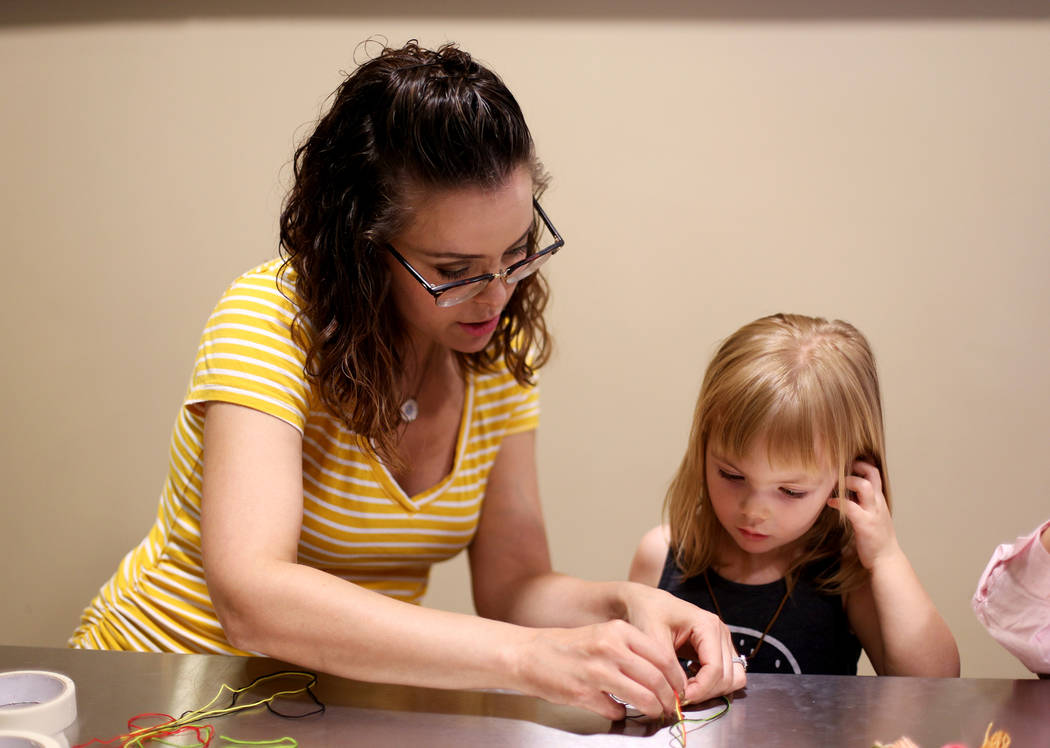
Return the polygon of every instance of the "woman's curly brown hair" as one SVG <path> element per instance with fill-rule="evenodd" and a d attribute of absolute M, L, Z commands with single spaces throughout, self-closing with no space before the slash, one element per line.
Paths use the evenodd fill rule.
<path fill-rule="evenodd" d="M 407 395 L 399 383 L 408 339 L 391 297 L 389 271 L 378 248 L 411 221 L 405 194 L 408 188 L 440 189 L 470 187 L 499 188 L 524 164 L 532 171 L 535 195 L 541 193 L 547 182 L 520 107 L 501 79 L 451 43 L 430 51 L 413 40 L 399 49 L 387 48 L 352 72 L 337 89 L 331 106 L 294 156 L 294 182 L 280 218 L 280 241 L 286 269 L 293 269 L 298 311 L 293 327 L 294 338 L 306 349 L 305 373 L 324 405 L 353 431 L 365 438 L 388 464 L 398 464 L 395 447 L 400 405 Z M 456 355 L 464 371 L 493 371 L 503 362 L 521 385 L 533 384 L 535 370 L 549 359 L 550 341 L 543 314 L 549 295 L 545 280 L 537 273 L 518 282 L 489 345 L 480 352 Z"/>

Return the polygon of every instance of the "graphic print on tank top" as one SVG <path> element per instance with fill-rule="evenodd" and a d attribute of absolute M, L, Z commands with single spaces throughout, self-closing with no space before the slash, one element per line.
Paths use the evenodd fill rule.
<path fill-rule="evenodd" d="M 798 662 L 794 655 L 786 645 L 769 632 L 762 641 L 761 646 L 756 654 L 748 659 L 748 671 L 753 672 L 782 672 L 798 674 L 802 673 Z M 755 648 L 762 636 L 762 631 L 748 627 L 726 624 L 732 635 L 732 640 L 737 652 L 747 655 Z"/>
<path fill-rule="evenodd" d="M 850 628 L 841 596 L 822 594 L 817 589 L 815 580 L 826 567 L 804 567 L 784 605 L 755 656 L 748 661 L 748 672 L 856 675 L 861 648 L 860 643 Z M 784 578 L 768 584 L 748 585 L 726 580 L 709 568 L 707 576 L 737 651 L 747 656 L 754 648 L 784 597 L 787 587 Z M 702 574 L 684 580 L 669 551 L 658 586 L 684 600 L 713 613 L 717 610 Z"/>

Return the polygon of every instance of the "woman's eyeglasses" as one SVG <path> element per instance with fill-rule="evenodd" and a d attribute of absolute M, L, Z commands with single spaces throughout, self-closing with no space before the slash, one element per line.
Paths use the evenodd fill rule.
<path fill-rule="evenodd" d="M 564 241 L 536 200 L 534 198 L 533 205 L 536 212 L 554 241 L 544 248 L 509 266 L 495 273 L 489 273 L 438 285 L 431 284 L 389 243 L 383 245 L 394 257 L 431 295 L 438 307 L 449 307 L 468 300 L 483 292 L 493 280 L 501 279 L 510 286 L 535 273 L 564 245 Z"/>

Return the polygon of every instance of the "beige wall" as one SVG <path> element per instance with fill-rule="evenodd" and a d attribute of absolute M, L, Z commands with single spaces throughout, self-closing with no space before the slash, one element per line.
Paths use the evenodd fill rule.
<path fill-rule="evenodd" d="M 559 353 L 544 374 L 544 413 L 540 436 L 541 481 L 555 564 L 562 570 L 594 579 L 623 577 L 639 534 L 659 520 L 661 496 L 683 449 L 699 378 L 717 340 L 756 316 L 780 310 L 842 317 L 867 332 L 881 361 L 899 537 L 960 642 L 965 676 L 1017 676 L 1026 672 L 982 632 L 969 610 L 969 596 L 992 548 L 1050 515 L 1043 488 L 1050 423 L 1050 292 L 1050 22 L 1037 16 L 955 18 L 942 14 L 823 17 L 814 3 L 794 17 L 734 16 L 729 2 L 693 16 L 669 2 L 643 18 L 624 8 L 605 16 L 552 10 L 526 21 L 528 5 L 514 5 L 503 17 L 339 15 L 126 18 L 119 3 L 90 4 L 96 11 L 12 12 L 0 17 L 0 203 L 3 213 L 3 487 L 0 643 L 61 645 L 82 607 L 152 520 L 165 466 L 168 434 L 188 377 L 201 325 L 228 280 L 276 250 L 275 225 L 293 148 L 353 60 L 357 42 L 373 34 L 434 44 L 454 39 L 501 72 L 522 103 L 554 182 L 544 203 L 569 243 L 550 268 Z M 464 563 L 457 561 L 436 572 L 431 604 L 469 609 Z"/>

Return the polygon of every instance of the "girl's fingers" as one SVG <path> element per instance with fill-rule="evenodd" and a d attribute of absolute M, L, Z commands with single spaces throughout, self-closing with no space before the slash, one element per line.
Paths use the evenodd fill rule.
<path fill-rule="evenodd" d="M 855 474 L 865 479 L 871 483 L 874 492 L 878 493 L 882 491 L 881 472 L 872 464 L 862 460 L 857 460 L 852 464 L 852 469 Z"/>
<path fill-rule="evenodd" d="M 832 497 L 827 500 L 827 504 L 834 509 L 838 509 L 841 505 L 842 510 L 845 515 L 848 522 L 856 528 L 858 519 L 863 516 L 865 510 L 861 505 L 854 501 L 846 500 L 836 497 Z"/>
<path fill-rule="evenodd" d="M 866 509 L 873 509 L 877 504 L 875 487 L 867 478 L 854 475 L 846 477 L 846 489 L 856 495 L 856 504 Z M 849 508 L 847 505 L 847 512 Z"/>

